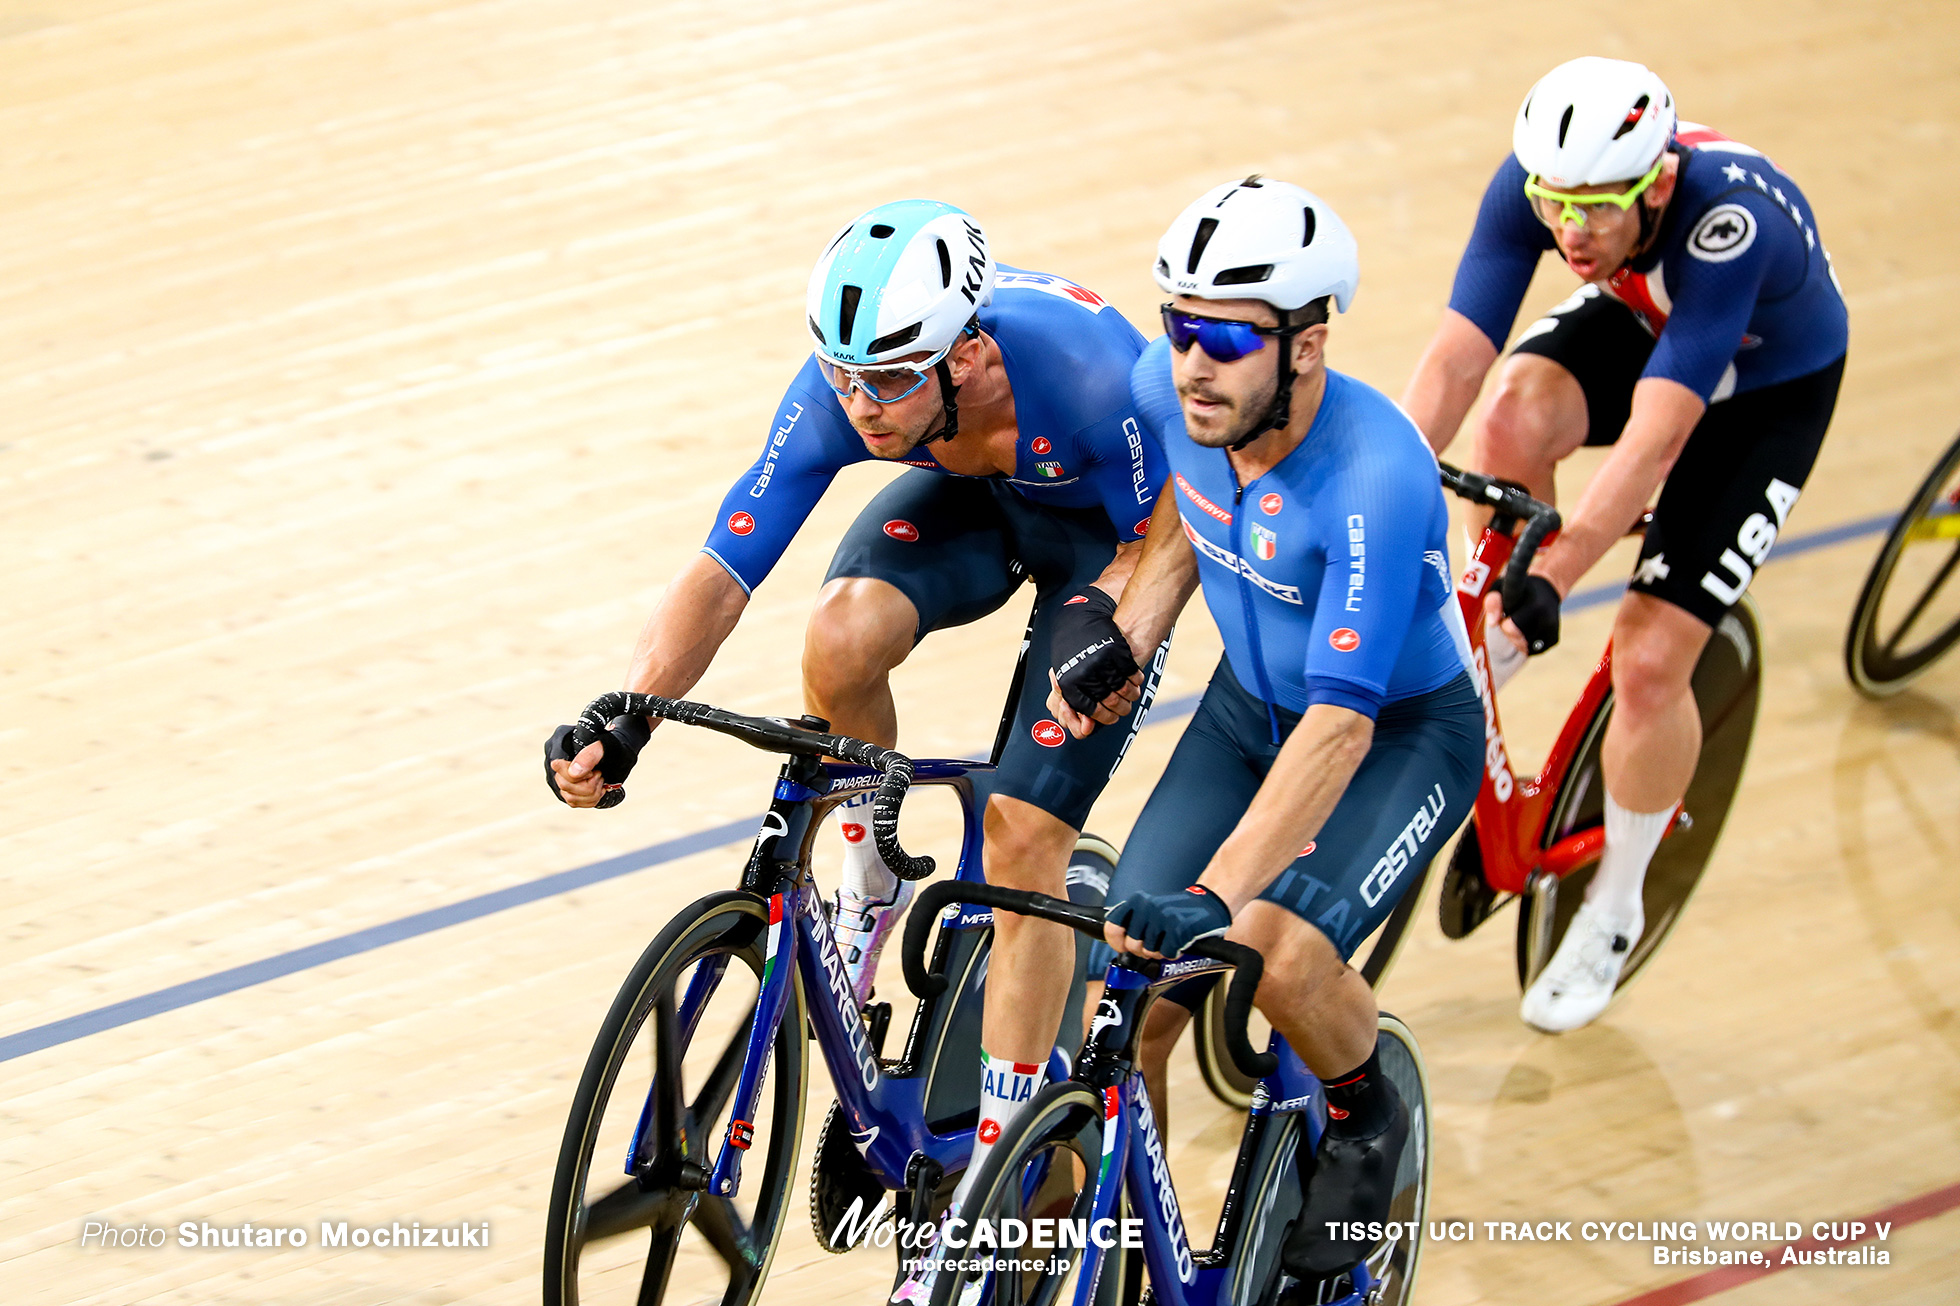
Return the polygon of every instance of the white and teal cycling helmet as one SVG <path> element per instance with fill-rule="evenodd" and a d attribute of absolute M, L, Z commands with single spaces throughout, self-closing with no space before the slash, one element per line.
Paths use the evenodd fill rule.
<path fill-rule="evenodd" d="M 849 368 L 873 367 L 925 351 L 930 357 L 906 366 L 928 368 L 946 355 L 980 307 L 991 301 L 996 268 L 982 227 L 964 210 L 933 200 L 905 200 L 878 205 L 846 225 L 832 240 L 810 274 L 807 293 L 807 324 L 820 359 Z"/>

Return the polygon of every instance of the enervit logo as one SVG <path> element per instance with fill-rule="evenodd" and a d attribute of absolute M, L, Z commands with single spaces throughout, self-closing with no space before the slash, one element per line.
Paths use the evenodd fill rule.
<path fill-rule="evenodd" d="M 1065 742 L 1066 733 L 1058 723 L 1049 719 L 1044 719 L 1034 724 L 1031 732 L 1035 741 L 1043 746 L 1052 748 L 1059 747 Z"/>
<path fill-rule="evenodd" d="M 1037 437 L 1031 442 L 1030 449 L 1035 455 L 1046 455 L 1052 450 L 1052 444 L 1046 437 Z"/>
<path fill-rule="evenodd" d="M 1357 632 L 1351 628 L 1341 627 L 1329 633 L 1328 642 L 1338 652 L 1352 652 L 1359 648 L 1361 640 Z"/>
<path fill-rule="evenodd" d="M 745 511 L 738 511 L 730 516 L 727 521 L 727 528 L 736 535 L 745 536 L 751 533 L 755 527 L 755 520 L 751 514 Z"/>
<path fill-rule="evenodd" d="M 883 529 L 888 536 L 902 542 L 916 542 L 920 536 L 918 528 L 911 522 L 901 519 L 895 519 L 885 523 Z"/>
<path fill-rule="evenodd" d="M 1218 506 L 1198 491 L 1180 474 L 1174 473 L 1174 480 L 1181 492 L 1204 512 L 1215 520 L 1229 525 L 1233 519 L 1231 513 Z"/>
<path fill-rule="evenodd" d="M 1260 498 L 1259 505 L 1262 511 L 1268 515 L 1276 515 L 1283 509 L 1283 497 L 1277 493 L 1269 493 Z"/>

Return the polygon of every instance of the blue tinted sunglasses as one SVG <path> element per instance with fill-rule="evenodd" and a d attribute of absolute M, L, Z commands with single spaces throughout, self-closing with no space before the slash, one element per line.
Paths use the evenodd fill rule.
<path fill-rule="evenodd" d="M 1263 348 L 1263 337 L 1276 337 L 1288 334 L 1287 328 L 1276 326 L 1262 326 L 1242 321 L 1210 318 L 1183 312 L 1167 302 L 1161 308 L 1163 324 L 1172 347 L 1181 353 L 1187 352 L 1195 341 L 1211 359 L 1223 363 L 1232 362 Z"/>

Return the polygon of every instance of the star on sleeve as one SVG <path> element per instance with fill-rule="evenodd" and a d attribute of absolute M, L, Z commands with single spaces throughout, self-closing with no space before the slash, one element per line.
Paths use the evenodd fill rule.
<path fill-rule="evenodd" d="M 1725 176 L 1732 182 L 1742 182 L 1748 174 L 1746 170 L 1735 163 L 1731 163 L 1722 169 Z"/>
<path fill-rule="evenodd" d="M 1759 190 L 1767 191 L 1768 187 L 1764 178 L 1758 173 L 1751 172 L 1750 176 Z"/>

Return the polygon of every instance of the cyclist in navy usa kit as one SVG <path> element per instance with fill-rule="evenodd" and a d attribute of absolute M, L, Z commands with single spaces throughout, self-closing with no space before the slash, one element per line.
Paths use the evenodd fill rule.
<path fill-rule="evenodd" d="M 1327 1239 L 1327 1222 L 1384 1220 L 1410 1118 L 1377 1060 L 1378 1007 L 1368 983 L 1344 960 L 1393 910 L 1403 891 L 1469 813 L 1481 774 L 1484 712 L 1466 669 L 1467 641 L 1453 600 L 1445 537 L 1448 519 L 1435 459 L 1412 422 L 1379 391 L 1325 366 L 1328 300 L 1345 310 L 1359 279 L 1354 239 L 1328 205 L 1298 187 L 1255 177 L 1210 191 L 1183 213 L 1160 241 L 1156 281 L 1176 297 L 1163 308 L 1167 335 L 1144 350 L 1131 379 L 1141 420 L 1162 441 L 1171 468 L 1138 569 L 1114 609 L 1070 627 L 1054 648 L 1052 710 L 1077 734 L 1119 723 L 1142 689 L 1140 668 L 1200 583 L 1226 652 L 1131 835 L 1109 890 L 1108 946 L 1144 956 L 1173 955 L 1203 936 L 1227 932 L 1266 958 L 1257 1004 L 1326 1085 L 1330 1122 L 1316 1155 L 1300 1157 L 1307 1204 L 1283 1250 L 1287 1268 L 1304 1279 L 1349 1269 L 1372 1244 Z M 1174 988 L 1147 1018 L 1143 1058 L 1155 1110 L 1162 1112 L 1165 1059 L 1202 991 Z"/>
<path fill-rule="evenodd" d="M 1057 276 L 996 266 L 979 222 L 951 205 L 915 200 L 879 205 L 846 226 L 827 247 L 809 279 L 805 319 L 815 352 L 790 384 L 757 460 L 728 492 L 704 547 L 671 583 L 637 644 L 625 688 L 677 698 L 693 685 L 839 469 L 875 458 L 910 466 L 874 498 L 839 544 L 807 631 L 803 668 L 806 707 L 840 733 L 894 747 L 898 729 L 888 675 L 929 632 L 971 622 L 1004 605 L 1029 579 L 1038 587 L 1033 647 L 1045 649 L 1071 596 L 1115 600 L 1136 563 L 1165 468 L 1160 448 L 1140 430 L 1128 382 L 1144 339 L 1095 293 Z M 1127 747 L 1130 730 L 1077 741 L 1046 715 L 1041 675 L 1024 686 L 985 815 L 985 872 L 989 882 L 1066 898 L 1066 870 L 1085 816 Z M 1033 1090 L 1050 1057 L 1074 969 L 1075 947 L 1066 926 L 998 914 L 985 998 L 982 1115 L 969 1176 Z M 869 998 L 878 957 L 914 889 L 890 874 L 867 835 L 869 793 L 839 809 L 845 859 L 832 925 L 860 1003 Z M 568 804 L 595 807 L 648 738 L 647 721 L 616 721 L 603 765 L 598 744 L 572 759 L 548 745 L 548 779 Z"/>
<path fill-rule="evenodd" d="M 1531 653 L 1556 643 L 1561 599 L 1637 518 L 1658 486 L 1662 491 L 1613 630 L 1613 709 L 1603 746 L 1606 854 L 1560 947 L 1522 1000 L 1522 1019 L 1547 1032 L 1579 1028 L 1603 1012 L 1644 926 L 1642 893 L 1647 867 L 1689 786 L 1700 750 L 1702 728 L 1689 682 L 1703 646 L 1767 557 L 1808 477 L 1832 414 L 1848 346 L 1845 308 L 1808 200 L 1790 177 L 1757 150 L 1677 118 L 1669 89 L 1641 64 L 1587 57 L 1554 68 L 1527 96 L 1514 122 L 1513 149 L 1490 183 L 1457 273 L 1449 308 L 1410 383 L 1403 403 L 1439 453 L 1452 441 L 1503 344 L 1542 254 L 1555 249 L 1585 285 L 1518 338 L 1477 429 L 1473 465 L 1552 501 L 1555 464 L 1582 444 L 1615 446 L 1551 543 L 1535 556 L 1527 599 L 1486 643 L 1499 684 Z"/>

